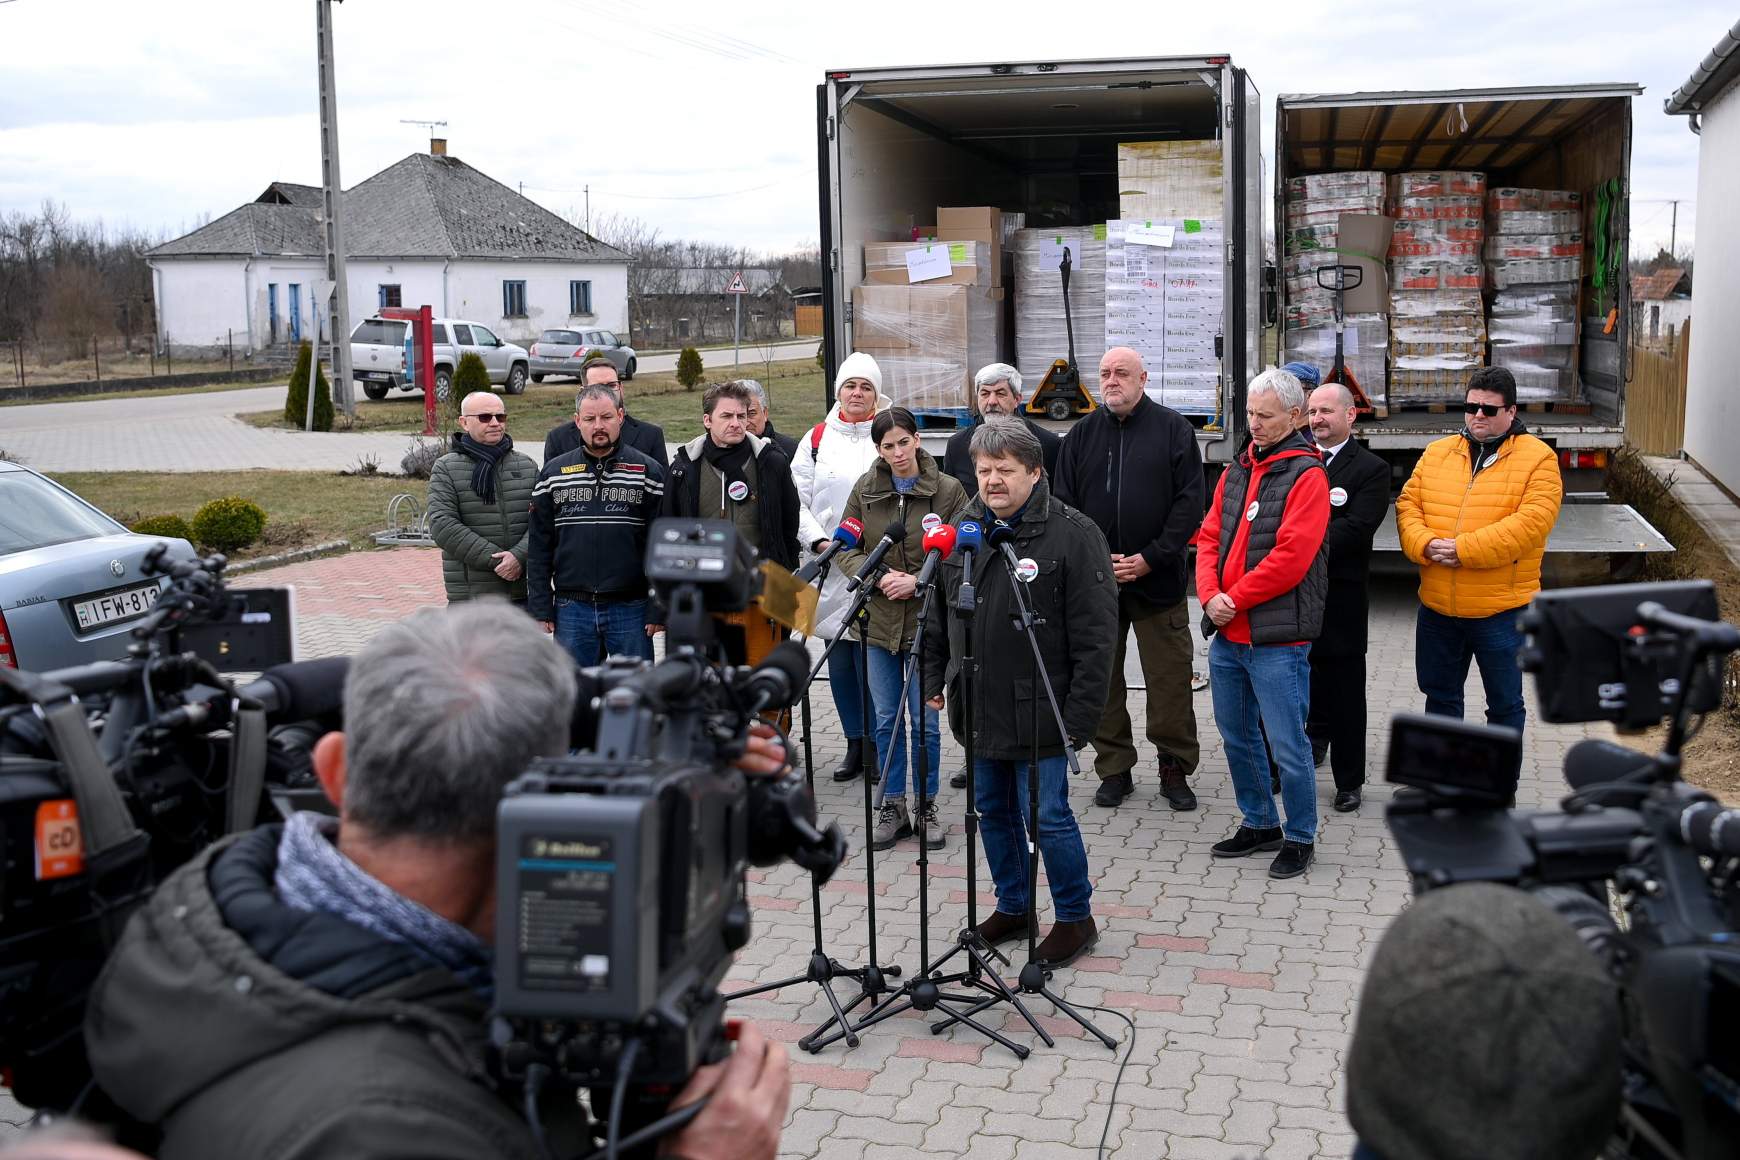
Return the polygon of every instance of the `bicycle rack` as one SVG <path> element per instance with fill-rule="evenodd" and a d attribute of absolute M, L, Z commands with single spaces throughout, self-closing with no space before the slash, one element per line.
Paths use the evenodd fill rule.
<path fill-rule="evenodd" d="M 388 505 L 387 513 L 388 527 L 383 531 L 375 533 L 374 538 L 378 544 L 386 546 L 433 546 L 434 542 L 428 530 L 428 514 L 418 497 L 408 493 L 401 493 L 394 496 Z"/>

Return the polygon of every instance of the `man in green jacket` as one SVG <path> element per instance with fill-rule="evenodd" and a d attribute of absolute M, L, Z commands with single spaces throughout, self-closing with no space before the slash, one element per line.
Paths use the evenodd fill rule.
<path fill-rule="evenodd" d="M 443 579 L 448 600 L 454 603 L 486 596 L 501 596 L 523 606 L 526 601 L 525 565 L 528 551 L 529 508 L 540 469 L 528 456 L 514 450 L 512 438 L 507 434 L 505 400 L 491 392 L 478 391 L 463 398 L 459 420 L 462 430 L 452 436 L 452 451 L 438 459 L 431 470 L 427 505 L 429 533 L 443 552 Z"/>

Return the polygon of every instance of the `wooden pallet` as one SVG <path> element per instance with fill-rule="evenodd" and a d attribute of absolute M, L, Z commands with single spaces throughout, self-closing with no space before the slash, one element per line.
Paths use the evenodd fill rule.
<path fill-rule="evenodd" d="M 1592 405 L 1587 402 L 1561 401 L 1536 401 L 1518 403 L 1518 410 L 1525 413 L 1554 413 L 1572 415 L 1586 415 L 1592 413 Z"/>
<path fill-rule="evenodd" d="M 956 429 L 968 426 L 971 422 L 971 415 L 967 408 L 934 408 L 912 409 L 921 430 L 942 429 Z"/>
<path fill-rule="evenodd" d="M 1447 414 L 1453 406 L 1460 411 L 1461 403 L 1437 402 L 1406 402 L 1396 403 L 1392 402 L 1387 409 L 1394 412 L 1408 412 L 1438 414 Z"/>

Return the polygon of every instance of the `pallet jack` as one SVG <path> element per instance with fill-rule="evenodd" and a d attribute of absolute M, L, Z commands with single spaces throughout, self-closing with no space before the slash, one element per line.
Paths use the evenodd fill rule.
<path fill-rule="evenodd" d="M 1068 351 L 1067 359 L 1055 359 L 1025 407 L 1026 414 L 1043 415 L 1054 421 L 1065 422 L 1090 413 L 1099 405 L 1082 384 L 1077 365 L 1073 342 L 1073 328 L 1069 300 L 1071 257 L 1069 248 L 1065 246 L 1059 268 L 1061 276 Z"/>
<path fill-rule="evenodd" d="M 1357 265 L 1337 264 L 1315 268 L 1317 285 L 1334 293 L 1335 347 L 1333 364 L 1329 374 L 1322 380 L 1324 384 L 1339 384 L 1345 386 L 1354 397 L 1357 419 L 1374 418 L 1376 409 L 1359 384 L 1356 377 L 1346 363 L 1344 348 L 1345 320 L 1345 293 L 1362 285 L 1364 271 Z"/>

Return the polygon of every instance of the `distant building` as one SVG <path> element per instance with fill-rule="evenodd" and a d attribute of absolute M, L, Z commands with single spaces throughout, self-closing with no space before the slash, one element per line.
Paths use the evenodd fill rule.
<path fill-rule="evenodd" d="M 1722 315 L 1727 307 L 1740 301 L 1740 203 L 1731 196 L 1740 172 L 1740 26 L 1738 22 L 1703 60 L 1688 79 L 1665 103 L 1666 113 L 1688 116 L 1690 128 L 1700 137 L 1696 233 L 1697 300 L 1705 305 L 1691 335 L 1685 416 L 1685 451 L 1730 492 L 1740 493 L 1740 446 L 1730 436 L 1740 425 L 1740 393 L 1733 388 L 1735 368 L 1740 365 L 1740 330 Z"/>
<path fill-rule="evenodd" d="M 346 332 L 382 306 L 431 306 L 436 314 L 484 323 L 505 341 L 530 341 L 547 327 L 583 326 L 627 331 L 627 256 L 444 151 L 446 142 L 435 141 L 430 154 L 413 154 L 345 192 L 342 203 L 350 318 Z M 150 252 L 160 345 L 188 355 L 221 350 L 231 338 L 238 353 L 288 346 L 309 338 L 328 342 L 320 188 L 275 181 L 256 200 Z"/>
<path fill-rule="evenodd" d="M 1692 282 L 1690 273 L 1682 268 L 1673 267 L 1659 270 L 1653 274 L 1632 278 L 1631 289 L 1633 304 L 1632 333 L 1637 338 L 1664 339 L 1679 332 L 1692 313 Z"/>
<path fill-rule="evenodd" d="M 635 337 L 642 345 L 698 345 L 705 342 L 731 342 L 738 322 L 736 296 L 727 291 L 734 274 L 740 274 L 745 288 L 741 312 L 742 337 L 746 341 L 790 337 L 792 330 L 792 293 L 782 283 L 779 269 L 752 267 L 736 270 L 719 267 L 675 266 L 637 267 L 636 280 L 642 288 L 637 313 Z"/>

